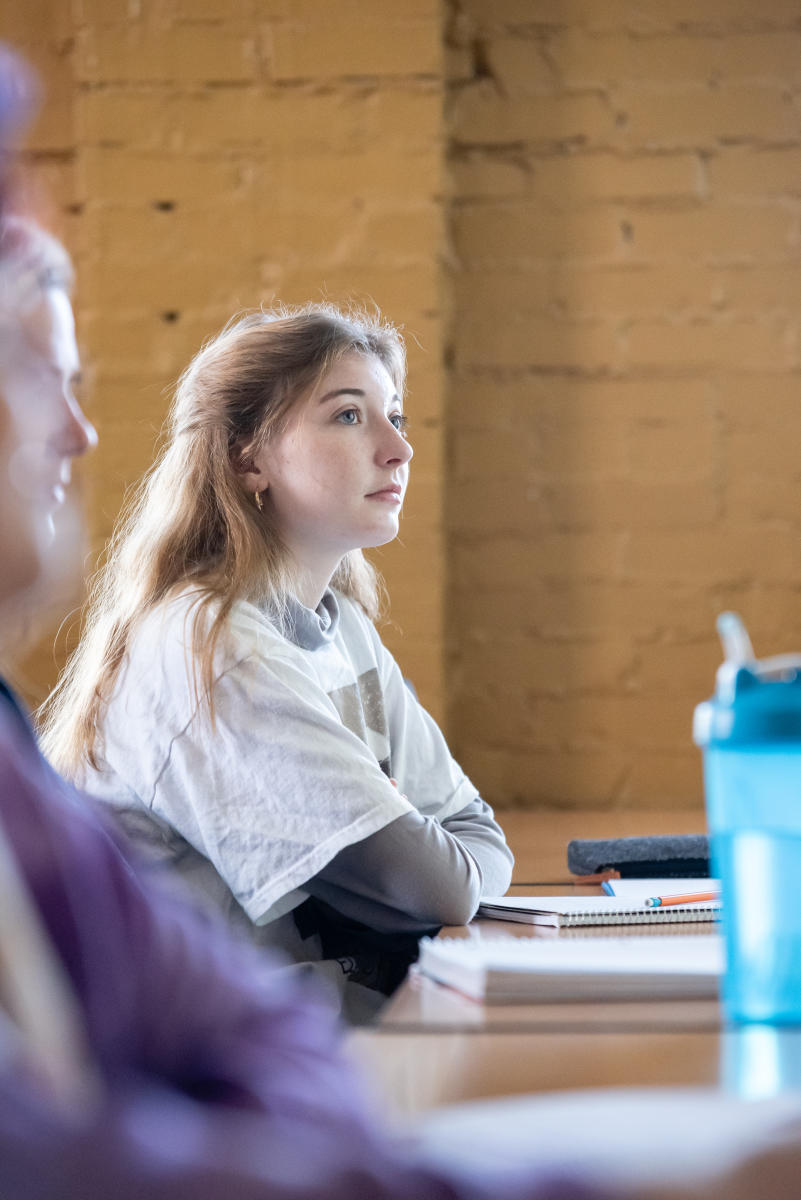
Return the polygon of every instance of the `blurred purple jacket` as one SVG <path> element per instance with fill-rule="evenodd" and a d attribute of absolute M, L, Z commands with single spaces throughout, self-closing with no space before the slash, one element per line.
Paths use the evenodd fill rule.
<path fill-rule="evenodd" d="M 8 689 L 0 682 L 0 819 L 42 919 L 79 1000 L 90 1044 L 107 1089 L 106 1101 L 92 1117 L 69 1120 L 15 1070 L 0 1071 L 0 1198 L 14 1200 L 61 1197 L 71 1200 L 218 1200 L 354 1200 L 469 1200 L 531 1197 L 535 1200 L 581 1200 L 598 1195 L 569 1179 L 481 1179 L 430 1167 L 415 1158 L 413 1147 L 390 1139 L 371 1120 L 359 1083 L 339 1053 L 337 1022 L 324 1003 L 273 964 L 155 882 L 151 871 L 138 868 L 90 803 L 62 780 L 40 756 L 31 728 Z"/>

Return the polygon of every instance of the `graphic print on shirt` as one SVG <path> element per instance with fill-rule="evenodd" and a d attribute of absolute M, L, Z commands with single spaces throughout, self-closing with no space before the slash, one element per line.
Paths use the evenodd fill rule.
<path fill-rule="evenodd" d="M 377 669 L 372 668 L 357 677 L 356 683 L 331 691 L 328 695 L 336 708 L 344 725 L 368 745 L 374 754 L 381 769 L 390 778 L 392 774 L 389 735 L 383 696 Z"/>

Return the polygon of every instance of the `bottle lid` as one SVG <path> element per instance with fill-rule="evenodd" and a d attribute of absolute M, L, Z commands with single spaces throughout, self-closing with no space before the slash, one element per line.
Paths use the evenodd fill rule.
<path fill-rule="evenodd" d="M 717 671 L 715 696 L 697 706 L 694 713 L 693 736 L 696 743 L 704 747 L 760 745 L 766 743 L 801 743 L 801 654 L 791 654 L 760 660 L 754 658 L 749 639 L 738 616 L 725 612 L 717 621 L 727 658 Z"/>

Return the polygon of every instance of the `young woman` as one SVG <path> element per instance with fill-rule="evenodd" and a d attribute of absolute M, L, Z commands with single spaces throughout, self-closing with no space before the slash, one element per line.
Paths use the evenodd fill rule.
<path fill-rule="evenodd" d="M 320 304 L 299 309 L 252 313 L 232 323 L 197 355 L 178 384 L 165 447 L 116 534 L 107 565 L 96 581 L 83 639 L 51 701 L 43 745 L 57 767 L 114 807 L 131 835 L 171 862 L 262 942 L 279 945 L 298 961 L 328 959 L 337 975 L 386 993 L 400 980 L 423 932 L 471 918 L 482 894 L 503 894 L 510 881 L 511 856 L 490 810 L 450 755 L 440 730 L 414 697 L 371 622 L 378 610 L 376 577 L 360 552 L 396 537 L 412 457 L 403 409 L 405 362 L 401 338 L 391 326 Z"/>

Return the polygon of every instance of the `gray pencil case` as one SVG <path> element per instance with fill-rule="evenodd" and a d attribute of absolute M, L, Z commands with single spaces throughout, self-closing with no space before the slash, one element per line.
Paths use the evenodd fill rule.
<path fill-rule="evenodd" d="M 571 874 L 588 875 L 610 870 L 618 871 L 622 877 L 673 877 L 677 878 L 706 877 L 710 875 L 709 842 L 706 834 L 666 835 L 636 836 L 607 839 L 575 839 L 569 842 L 567 849 L 567 864 Z"/>

